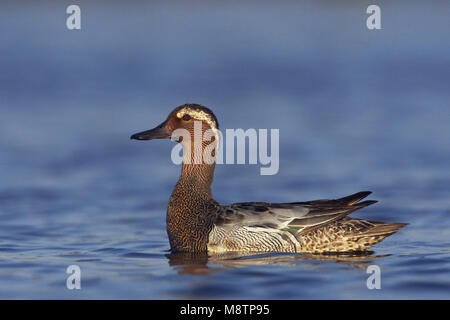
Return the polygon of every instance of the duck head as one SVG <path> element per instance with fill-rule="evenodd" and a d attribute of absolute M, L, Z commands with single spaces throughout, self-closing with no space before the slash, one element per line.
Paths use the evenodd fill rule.
<path fill-rule="evenodd" d="M 130 138 L 137 140 L 169 139 L 179 142 L 183 145 L 184 153 L 183 162 L 192 160 L 195 163 L 199 164 L 199 153 L 201 156 L 200 164 L 209 161 L 203 159 L 206 149 L 209 147 L 210 156 L 215 157 L 215 150 L 219 141 L 219 136 L 218 131 L 219 127 L 217 119 L 213 112 L 208 108 L 198 104 L 185 104 L 176 108 L 170 113 L 165 121 L 156 127 L 152 129 L 133 134 Z"/>

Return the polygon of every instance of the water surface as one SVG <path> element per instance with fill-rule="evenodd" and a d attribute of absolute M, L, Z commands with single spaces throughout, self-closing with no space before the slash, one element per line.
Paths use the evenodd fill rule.
<path fill-rule="evenodd" d="M 428 3 L 405 1 L 381 2 L 383 30 L 369 32 L 364 25 L 368 3 L 343 2 L 338 8 L 334 2 L 233 3 L 202 3 L 116 2 L 109 4 L 82 0 L 82 31 L 68 31 L 65 27 L 65 5 L 58 1 L 38 2 L 4 1 L 0 6 L 0 298 L 83 299 L 99 298 L 138 299 L 218 298 L 247 299 L 385 299 L 450 298 L 450 147 L 450 79 L 449 6 L 444 1 Z M 171 141 L 130 142 L 129 134 L 159 125 L 172 108 L 186 102 L 202 103 L 215 111 L 222 128 L 280 128 L 280 169 L 277 175 L 261 176 L 257 165 L 218 165 L 212 192 L 220 203 L 255 201 L 288 202 L 340 197 L 362 190 L 371 190 L 378 203 L 352 215 L 361 218 L 410 224 L 375 247 L 369 256 L 326 256 L 279 254 L 210 257 L 171 254 L 165 229 L 165 207 L 181 168 L 170 162 Z M 66 289 L 66 267 L 76 264 L 82 271 L 82 290 Z M 380 265 L 382 276 L 382 290 L 367 290 L 367 266 Z"/>

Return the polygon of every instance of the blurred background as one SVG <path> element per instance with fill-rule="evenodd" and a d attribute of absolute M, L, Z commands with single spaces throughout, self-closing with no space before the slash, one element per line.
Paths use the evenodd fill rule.
<path fill-rule="evenodd" d="M 0 298 L 268 298 L 449 298 L 450 244 L 448 216 L 450 212 L 450 40 L 450 6 L 448 1 L 226 1 L 2 1 L 0 5 L 0 291 Z M 295 267 L 253 267 L 232 269 L 218 276 L 178 276 L 178 269 L 170 266 L 165 255 L 169 247 L 165 229 L 166 204 L 181 169 L 169 160 L 173 141 L 130 142 L 130 134 L 151 128 L 163 121 L 173 108 L 187 102 L 204 104 L 214 111 L 222 128 L 280 128 L 280 170 L 276 176 L 261 176 L 257 165 L 217 165 L 213 194 L 218 202 L 264 201 L 287 202 L 339 197 L 362 190 L 372 190 L 379 203 L 354 215 L 370 219 L 411 223 L 408 227 L 377 246 L 376 253 L 393 255 L 375 262 L 391 270 L 381 292 L 375 293 L 365 288 L 365 269 L 358 272 L 331 264 L 294 263 Z M 65 268 L 72 263 L 80 265 L 86 278 L 80 293 L 65 289 Z M 81 30 L 66 29 L 66 8 L 73 3 L 81 7 Z M 382 30 L 368 30 L 366 8 L 372 4 L 380 5 Z M 264 290 L 268 284 L 278 287 L 269 294 Z M 291 271 L 295 278 L 286 278 Z"/>

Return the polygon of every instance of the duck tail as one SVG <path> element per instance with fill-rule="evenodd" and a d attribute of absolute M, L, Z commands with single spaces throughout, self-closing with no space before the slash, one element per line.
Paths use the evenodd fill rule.
<path fill-rule="evenodd" d="M 359 238 L 364 238 L 378 236 L 383 236 L 383 239 L 393 234 L 399 230 L 409 224 L 405 223 L 391 223 L 385 222 L 369 221 L 365 221 L 365 222 L 373 225 L 373 227 L 369 227 L 368 229 L 363 231 L 355 236 Z"/>
<path fill-rule="evenodd" d="M 367 250 L 372 246 L 382 241 L 389 236 L 393 235 L 395 233 L 399 230 L 407 225 L 407 223 L 391 223 L 385 222 L 367 221 L 363 221 L 369 224 L 374 225 L 366 230 L 363 230 L 359 233 L 354 235 L 352 243 L 356 251 L 363 251 Z"/>
<path fill-rule="evenodd" d="M 335 221 L 323 229 L 317 229 L 303 235 L 301 239 L 304 251 L 315 253 L 332 253 L 355 252 L 361 252 L 369 250 L 370 247 L 380 242 L 408 224 L 404 223 L 394 223 L 371 221 L 346 217 L 342 219 Z"/>

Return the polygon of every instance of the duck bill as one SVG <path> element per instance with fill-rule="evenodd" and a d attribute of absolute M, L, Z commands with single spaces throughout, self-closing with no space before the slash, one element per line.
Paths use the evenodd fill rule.
<path fill-rule="evenodd" d="M 171 134 L 172 132 L 168 129 L 167 125 L 167 121 L 165 121 L 158 126 L 150 130 L 145 131 L 134 134 L 129 139 L 142 140 L 162 139 L 166 139 L 171 138 Z"/>

